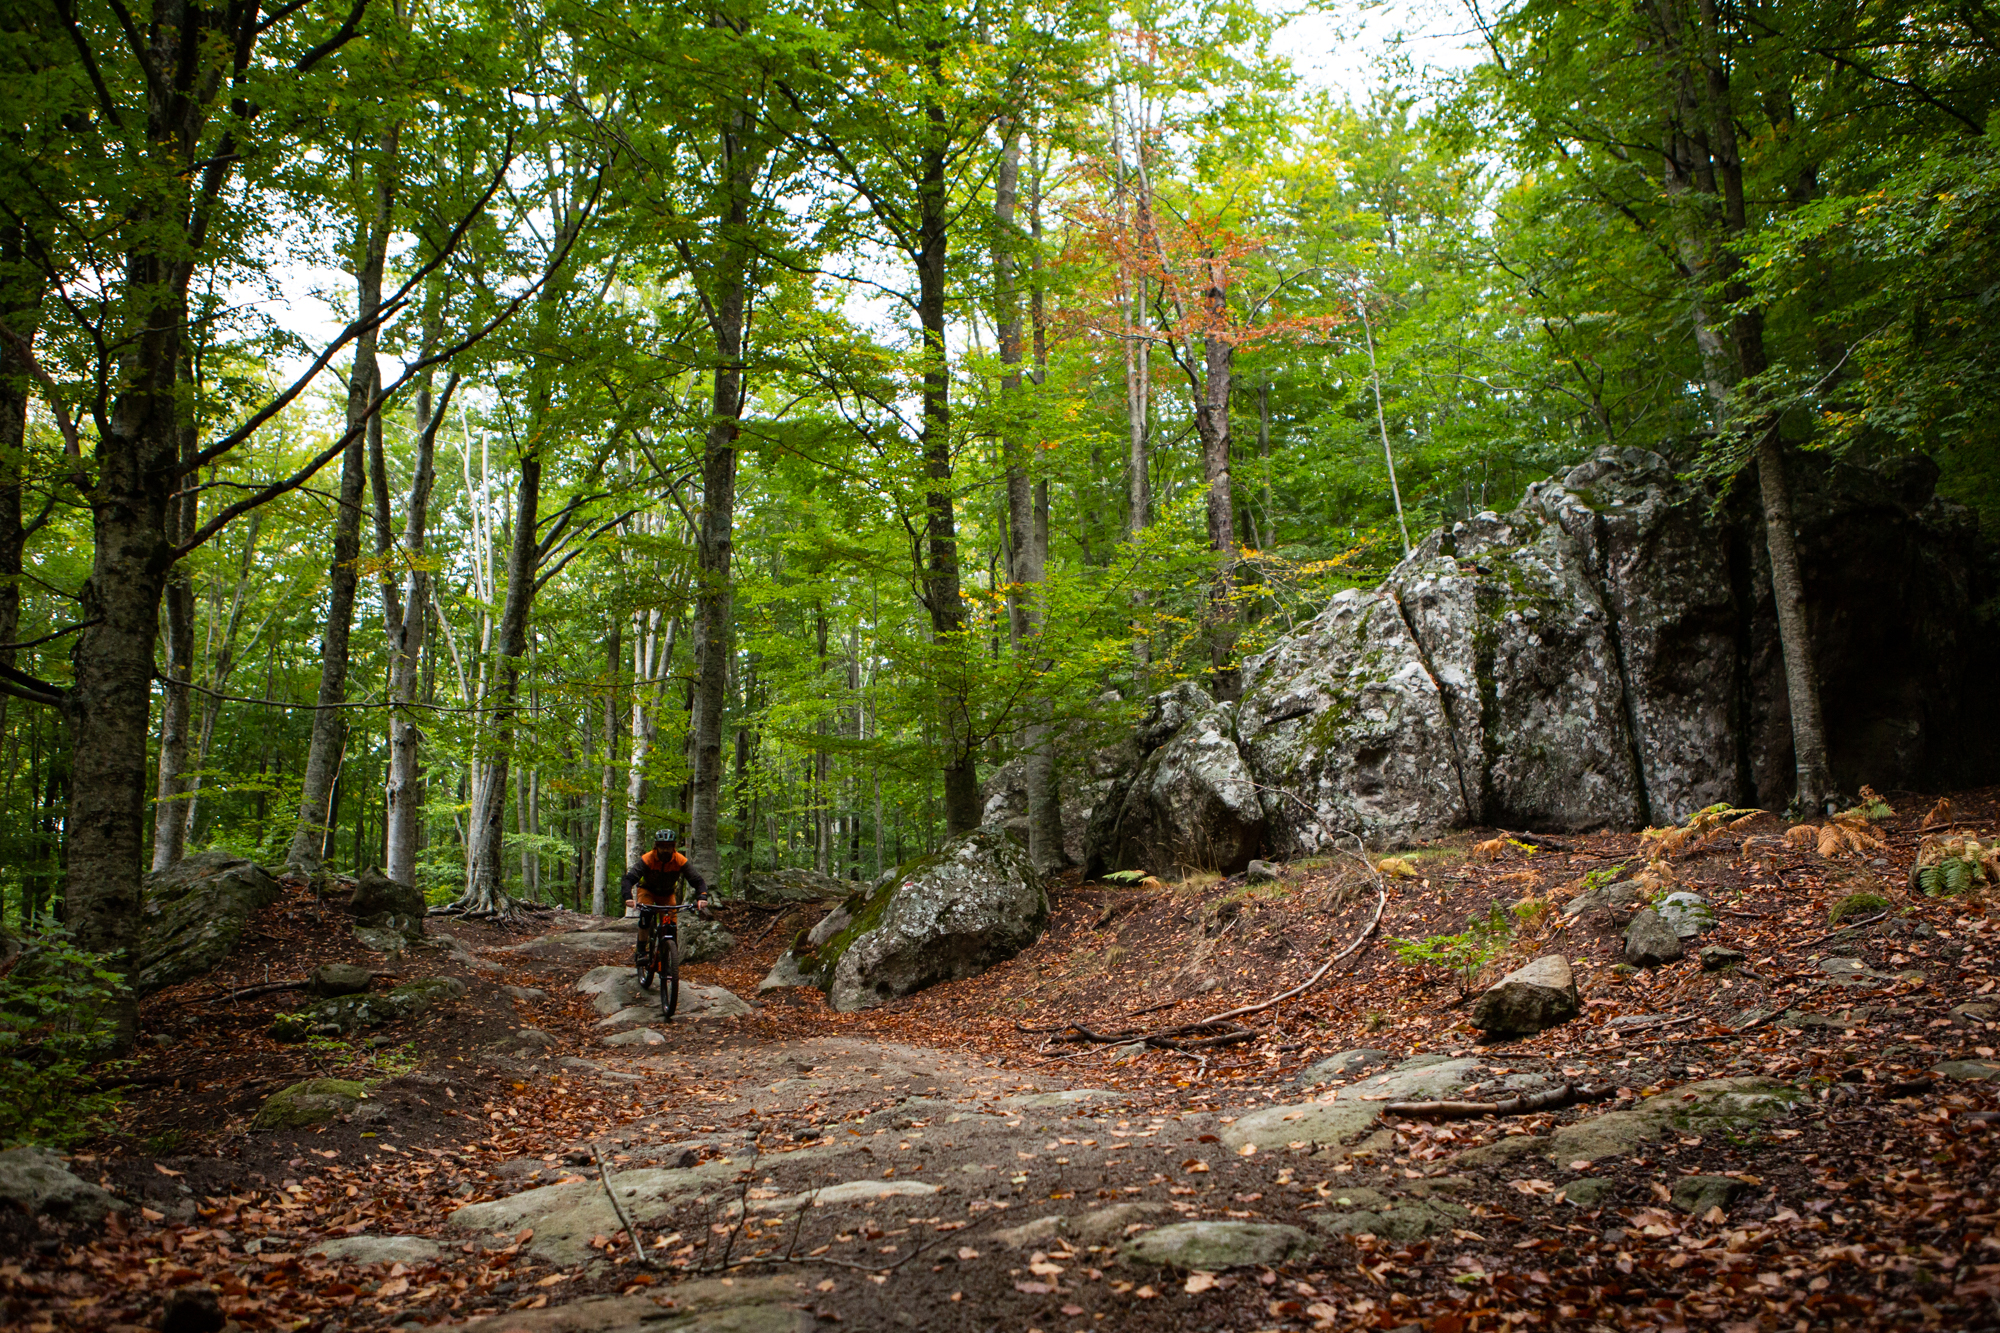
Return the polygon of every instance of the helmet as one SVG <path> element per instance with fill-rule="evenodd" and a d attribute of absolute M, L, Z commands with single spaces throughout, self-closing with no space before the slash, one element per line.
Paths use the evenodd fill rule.
<path fill-rule="evenodd" d="M 661 828 L 654 831 L 653 838 L 654 843 L 674 843 L 678 842 L 677 830 L 670 828 Z"/>

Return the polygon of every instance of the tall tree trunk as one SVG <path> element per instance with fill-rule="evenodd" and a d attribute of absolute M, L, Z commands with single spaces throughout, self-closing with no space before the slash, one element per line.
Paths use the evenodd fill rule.
<path fill-rule="evenodd" d="M 243 548 L 229 610 L 224 620 L 222 644 L 205 672 L 207 688 L 217 694 L 225 690 L 238 661 L 235 650 L 261 527 L 263 510 L 254 510 L 247 516 Z M 182 819 L 185 839 L 195 838 L 202 786 L 201 771 L 206 767 L 223 701 L 212 693 L 204 700 L 200 722 L 194 733 L 192 760 L 182 782 Z M 211 642 L 213 637 L 214 603 L 211 599 Z"/>
<path fill-rule="evenodd" d="M 387 769 L 385 784 L 385 874 L 399 883 L 415 885 L 422 803 L 421 733 L 415 708 L 431 598 L 427 551 L 428 506 L 435 483 L 435 440 L 458 380 L 449 379 L 440 402 L 434 403 L 428 378 L 419 387 L 415 407 L 416 450 L 401 542 L 404 588 L 400 598 L 395 594 L 393 577 L 383 581 L 383 611 L 389 651 Z M 378 545 L 382 542 L 385 504 L 378 506 Z M 430 346 L 432 323 L 427 320 L 425 344 Z M 379 485 L 386 496 L 386 464 Z"/>
<path fill-rule="evenodd" d="M 1010 124 L 996 173 L 994 212 L 998 237 L 994 251 L 997 344 L 1002 371 L 1001 392 L 1003 407 L 1002 445 L 1006 477 L 1010 622 L 1016 652 L 1026 660 L 1027 669 L 1039 675 L 1048 665 L 1042 657 L 1043 592 L 1046 564 L 1046 530 L 1037 518 L 1034 486 L 1028 472 L 1028 429 L 1022 397 L 1023 325 L 1014 255 L 1020 162 L 1019 129 Z M 1031 862 L 1042 872 L 1057 868 L 1063 859 L 1060 829 L 1048 828 L 1053 768 L 1047 700 L 1039 688 L 1029 688 L 1023 703 L 1028 719 L 1022 737 Z"/>
<path fill-rule="evenodd" d="M 358 587 L 361 510 L 367 466 L 367 434 L 380 384 L 376 330 L 372 327 L 357 338 L 345 417 L 351 438 L 343 453 L 338 508 L 334 516 L 328 614 L 321 649 L 321 674 L 303 781 L 298 819 L 286 859 L 288 865 L 316 870 L 332 819 L 331 788 L 343 758 L 348 728 L 344 709 L 353 611 Z M 380 307 L 394 188 L 393 157 L 380 168 L 372 213 L 360 226 L 356 249 L 357 318 L 373 320 Z M 393 154 L 394 130 L 386 143 Z"/>
<path fill-rule="evenodd" d="M 1213 691 L 1219 699 L 1234 699 L 1238 691 L 1238 673 L 1231 663 L 1235 639 L 1236 608 L 1234 595 L 1236 543 L 1231 469 L 1230 398 L 1235 344 L 1229 336 L 1225 260 L 1207 259 L 1208 279 L 1202 294 L 1204 324 L 1195 423 L 1202 450 L 1209 543 L 1217 561 L 1209 596 L 1210 676 Z"/>
<path fill-rule="evenodd" d="M 180 561 L 168 575 L 164 596 L 166 661 L 154 812 L 154 830 L 151 870 L 161 871 L 181 860 L 189 828 L 184 779 L 188 764 L 192 663 L 194 653 L 195 601 L 191 569 Z M 190 485 L 185 496 L 170 504 L 166 541 L 175 545 L 193 533 L 197 495 Z M 180 425 L 182 465 L 189 466 L 196 446 L 190 406 Z M 191 356 L 183 355 L 181 380 L 192 403 Z"/>
<path fill-rule="evenodd" d="M 644 825 L 647 788 L 646 765 L 657 735 L 657 712 L 664 701 L 669 681 L 666 674 L 672 659 L 680 622 L 676 619 L 664 619 L 661 610 L 652 610 L 642 631 L 635 626 L 634 655 L 634 680 L 631 709 L 631 746 L 626 794 L 626 865 L 633 863 L 650 844 L 649 831 Z"/>
<path fill-rule="evenodd" d="M 31 525 L 24 523 L 23 493 L 27 413 L 32 390 L 28 367 L 9 338 L 0 337 L 0 666 L 12 671 L 17 665 L 17 642 L 24 556 Z M 0 226 L 0 326 L 25 345 L 32 346 L 42 295 L 42 282 L 27 261 L 21 227 L 17 225 Z M 12 699 L 0 694 L 0 730 L 4 727 Z"/>
<path fill-rule="evenodd" d="M 919 279 L 918 311 L 923 341 L 922 433 L 921 448 L 927 477 L 924 594 L 937 650 L 948 665 L 939 682 L 941 767 L 947 833 L 956 836 L 977 829 L 982 814 L 966 677 L 970 668 L 961 595 L 950 436 L 951 426 L 946 331 L 947 258 L 950 203 L 945 146 L 951 132 L 944 107 L 932 103 L 925 108 L 927 141 L 920 153 L 918 250 L 915 256 Z"/>
<path fill-rule="evenodd" d="M 621 620 L 614 615 L 607 641 L 607 673 L 603 717 L 605 750 L 601 772 L 599 810 L 594 854 L 591 911 L 594 916 L 605 916 L 607 909 L 607 890 L 613 847 L 615 773 L 617 766 L 617 680 L 623 663 L 620 638 Z"/>
<path fill-rule="evenodd" d="M 498 629 L 498 663 L 496 686 L 487 696 L 492 722 L 491 754 L 483 766 L 468 827 L 468 881 L 458 906 L 473 913 L 506 913 L 513 905 L 506 888 L 503 854 L 509 766 L 514 742 L 521 662 L 528 652 L 528 629 L 538 565 L 537 534 L 542 461 L 537 447 L 522 455 L 515 514 L 507 562 L 507 592 Z"/>
<path fill-rule="evenodd" d="M 736 474 L 736 446 L 745 395 L 743 345 L 747 307 L 748 221 L 757 155 L 747 152 L 741 138 L 744 115 L 733 110 L 721 139 L 721 173 L 728 200 L 720 230 L 722 255 L 707 308 L 716 357 L 703 463 L 703 505 L 698 537 L 698 578 L 693 629 L 697 672 L 690 723 L 691 781 L 687 853 L 694 868 L 711 884 L 719 883 L 720 849 L 717 839 L 723 775 L 722 730 L 731 655 L 733 606 L 731 572 Z"/>

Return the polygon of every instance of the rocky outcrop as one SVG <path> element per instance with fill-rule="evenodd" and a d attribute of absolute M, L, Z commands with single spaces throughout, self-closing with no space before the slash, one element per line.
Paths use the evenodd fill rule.
<path fill-rule="evenodd" d="M 1020 951 L 1038 938 L 1050 914 L 1046 889 L 1022 848 L 997 827 L 985 827 L 952 841 L 931 858 L 901 867 L 877 880 L 866 894 L 855 894 L 794 943 L 767 980 L 769 986 L 787 985 L 795 976 L 825 991 L 834 1009 L 844 1012 L 867 1008 L 937 983 L 972 976 Z"/>
<path fill-rule="evenodd" d="M 1375 590 L 1341 592 L 1320 615 L 1243 664 L 1241 702 L 1216 702 L 1188 683 L 1155 698 L 1135 734 L 1136 755 L 1095 810 L 1085 851 L 1088 872 L 1195 865 L 1235 872 L 1257 854 L 1310 855 L 1350 831 L 1375 844 L 1472 824 L 1561 829 L 1672 823 L 1716 801 L 1772 807 L 1788 800 L 1792 776 L 1790 723 L 1760 521 L 1742 494 L 1719 507 L 1652 452 L 1612 449 L 1531 488 L 1512 514 L 1485 513 L 1432 534 Z M 1991 694 L 1968 686 L 1994 670 L 1994 637 L 1974 611 L 1987 594 L 1971 514 L 1932 495 L 1937 469 L 1920 459 L 1875 471 L 1800 459 L 1792 478 L 1834 776 L 1846 788 L 1984 780 L 1999 749 Z"/>
<path fill-rule="evenodd" d="M 276 901 L 282 891 L 276 880 L 253 862 L 218 850 L 191 855 L 165 870 L 146 875 L 131 983 L 141 997 L 204 974 L 222 961 L 236 945 L 251 914 Z"/>
<path fill-rule="evenodd" d="M 781 867 L 773 870 L 748 872 L 740 876 L 738 894 L 743 902 L 753 905 L 782 907 L 802 903 L 812 903 L 841 900 L 855 889 L 855 884 L 810 869 L 794 867 Z"/>

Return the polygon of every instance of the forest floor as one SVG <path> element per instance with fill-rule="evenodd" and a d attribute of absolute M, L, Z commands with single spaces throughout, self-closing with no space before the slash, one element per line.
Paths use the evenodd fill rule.
<path fill-rule="evenodd" d="M 1710 897 L 1721 916 L 1682 961 L 1631 975 L 1615 970 L 1623 940 L 1598 916 L 1542 912 L 1490 972 L 1554 950 L 1573 960 L 1584 1015 L 1530 1039 L 1481 1045 L 1456 976 L 1399 959 L 1391 940 L 1456 932 L 1491 906 L 1535 897 L 1557 909 L 1614 867 L 1645 864 L 1629 833 L 1520 839 L 1484 860 L 1472 850 L 1491 829 L 1416 850 L 1413 877 L 1390 876 L 1380 931 L 1304 994 L 1245 1019 L 1256 1039 L 1198 1052 L 1064 1041 L 1065 1022 L 1101 1031 L 1181 1023 L 1286 991 L 1363 934 L 1377 905 L 1376 877 L 1352 862 L 1296 863 L 1273 885 L 1204 878 L 1124 889 L 1060 878 L 1044 938 L 986 974 L 857 1014 L 833 1014 L 817 992 L 756 987 L 808 913 L 731 908 L 732 952 L 687 970 L 688 1013 L 614 1048 L 579 978 L 627 954 L 593 950 L 617 924 L 555 911 L 513 929 L 431 920 L 457 947 L 414 948 L 387 964 L 399 979 L 458 975 L 468 992 L 366 1041 L 278 1044 L 264 1033 L 296 996 L 229 993 L 333 959 L 385 964 L 354 941 L 338 908 L 298 888 L 261 916 L 219 975 L 149 998 L 125 1130 L 75 1153 L 71 1168 L 145 1205 L 97 1234 L 28 1234 L 0 1259 L 0 1324 L 18 1329 L 156 1329 L 171 1292 L 207 1284 L 236 1328 L 335 1332 L 485 1321 L 483 1330 L 1034 1330 L 1383 1328 L 1442 1333 L 1528 1328 L 2000 1328 L 2000 1018 L 1993 899 L 1929 899 L 1905 887 L 1928 798 L 1895 795 L 1882 850 L 1830 860 L 1788 844 L 1771 817 L 1729 830 L 1673 858 L 1675 880 Z M 1609 1103 L 1436 1123 L 1380 1112 L 1380 1073 L 1416 1056 L 1475 1096 L 1570 1080 L 1617 1088 Z M 249 1120 L 271 1091 L 308 1077 L 379 1079 L 354 1114 L 297 1132 L 257 1132 Z M 1699 1107 L 1721 1078 L 1780 1080 L 1753 1117 L 1649 1120 L 1638 1104 Z M 1954 794 L 1955 832 L 2000 833 L 2000 790 Z M 1834 933 L 1829 910 L 1858 891 L 1890 900 L 1882 919 Z M 1152 1266 L 1126 1250 L 1151 1235 L 1183 1241 L 1182 1266 Z M 1367 1124 L 1325 1142 L 1287 1126 L 1357 1110 Z M 758 1007 L 746 1016 L 711 1017 L 698 987 L 723 987 Z M 1745 954 L 1741 966 L 1705 973 L 1694 949 L 1717 943 Z M 1634 1132 L 1614 1146 L 1565 1150 L 1615 1122 Z M 602 1166 L 637 1232 L 608 1203 Z"/>

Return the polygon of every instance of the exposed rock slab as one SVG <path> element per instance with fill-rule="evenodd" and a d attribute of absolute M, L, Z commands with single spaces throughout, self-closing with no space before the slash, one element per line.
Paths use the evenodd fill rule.
<path fill-rule="evenodd" d="M 1802 1095 L 1788 1084 L 1762 1077 L 1740 1077 L 1697 1082 L 1648 1098 L 1631 1109 L 1611 1111 L 1558 1129 L 1546 1140 L 1545 1156 L 1558 1163 L 1618 1156 L 1675 1131 L 1740 1130 L 1785 1113 Z"/>
<path fill-rule="evenodd" d="M 646 1295 L 596 1297 L 535 1310 L 522 1310 L 472 1321 L 467 1328 L 491 1328 L 504 1333 L 690 1333 L 805 1333 L 819 1326 L 807 1309 L 796 1286 L 782 1278 L 707 1278 L 673 1285 L 673 1309 L 667 1309 Z"/>
<path fill-rule="evenodd" d="M 1121 1254 L 1128 1262 L 1210 1272 L 1252 1265 L 1278 1265 L 1311 1249 L 1311 1243 L 1306 1233 L 1292 1226 L 1241 1222 L 1199 1221 L 1180 1223 L 1140 1233 L 1122 1247 Z"/>
<path fill-rule="evenodd" d="M 526 1190 L 503 1199 L 468 1205 L 452 1213 L 449 1224 L 462 1232 L 517 1232 L 530 1226 L 536 1231 L 527 1248 L 539 1256 L 560 1263 L 580 1262 L 595 1254 L 588 1245 L 593 1236 L 614 1234 L 623 1228 L 599 1181 L 589 1180 Z M 680 1202 L 734 1176 L 739 1168 L 723 1160 L 692 1167 L 619 1171 L 612 1180 L 619 1199 L 635 1226 L 643 1226 Z"/>
<path fill-rule="evenodd" d="M 1331 1096 L 1318 1101 L 1266 1107 L 1243 1115 L 1220 1131 L 1221 1142 L 1234 1149 L 1250 1143 L 1263 1150 L 1280 1149 L 1302 1142 L 1316 1149 L 1343 1145 L 1376 1122 L 1383 1102 L 1391 1100 L 1439 1098 L 1457 1091 L 1469 1082 L 1480 1061 L 1470 1058 L 1418 1057 L 1396 1068 L 1336 1090 Z"/>
<path fill-rule="evenodd" d="M 311 1247 L 307 1252 L 345 1263 L 388 1265 L 398 1263 L 413 1266 L 437 1261 L 442 1255 L 443 1249 L 435 1240 L 418 1236 L 384 1236 L 358 1235 L 323 1241 Z"/>

